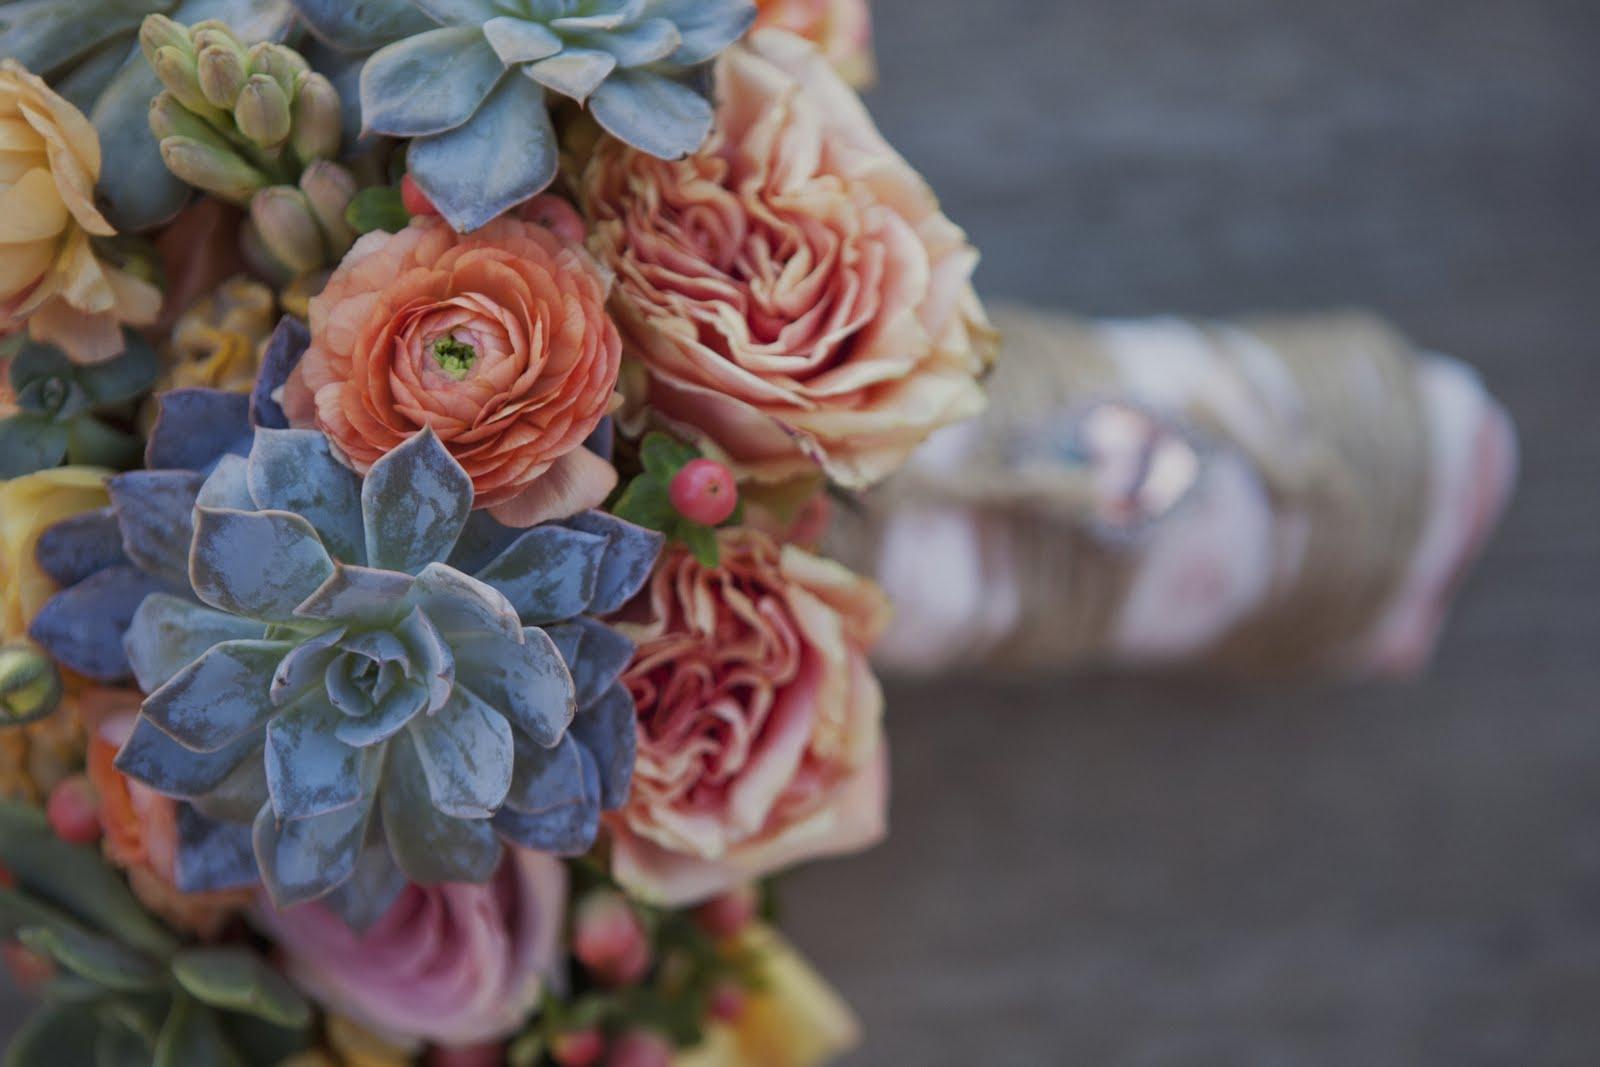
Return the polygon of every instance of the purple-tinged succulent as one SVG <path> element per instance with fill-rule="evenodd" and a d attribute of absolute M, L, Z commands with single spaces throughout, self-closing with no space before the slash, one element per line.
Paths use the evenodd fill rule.
<path fill-rule="evenodd" d="M 134 613 L 146 596 L 158 592 L 193 598 L 187 575 L 187 548 L 191 537 L 190 516 L 202 483 L 224 455 L 247 456 L 256 427 L 284 428 L 288 421 L 272 398 L 310 341 L 304 325 L 286 317 L 271 338 L 253 396 L 208 389 L 175 389 L 159 397 L 159 416 L 146 443 L 145 470 L 115 476 L 108 481 L 112 505 L 53 525 L 41 537 L 35 554 L 42 570 L 62 588 L 31 623 L 30 636 L 59 662 L 80 674 L 108 684 L 128 681 L 133 677 L 122 643 Z"/>
<path fill-rule="evenodd" d="M 158 592 L 141 603 L 124 640 L 132 670 L 148 698 L 117 766 L 222 825 L 253 821 L 253 850 L 263 881 L 280 906 L 325 897 L 358 926 L 379 916 L 405 882 L 485 882 L 497 867 L 502 838 L 529 849 L 572 854 L 592 845 L 601 811 L 625 800 L 633 764 L 633 705 L 617 679 L 632 654 L 631 642 L 590 616 L 615 611 L 644 584 L 661 544 L 659 536 L 598 512 L 527 530 L 511 530 L 472 510 L 471 479 L 429 430 L 384 456 L 363 479 L 338 462 L 320 432 L 258 429 L 247 458 L 225 454 L 197 492 L 186 570 L 194 598 Z M 198 822 L 183 844 L 192 885 L 234 876 L 233 834 L 204 839 Z M 169 515 L 169 538 L 185 528 Z"/>

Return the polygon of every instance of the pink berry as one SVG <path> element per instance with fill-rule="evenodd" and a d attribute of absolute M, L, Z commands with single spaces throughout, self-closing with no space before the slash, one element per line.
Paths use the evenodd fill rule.
<path fill-rule="evenodd" d="M 698 906 L 692 915 L 699 926 L 714 938 L 723 939 L 738 935 L 754 918 L 758 909 L 758 895 L 754 886 L 746 885 L 713 898 Z"/>
<path fill-rule="evenodd" d="M 727 520 L 733 513 L 738 503 L 738 490 L 732 474 L 726 466 L 713 460 L 700 458 L 689 462 L 674 475 L 669 487 L 669 498 L 674 508 L 687 519 L 703 526 L 716 526 Z"/>
<path fill-rule="evenodd" d="M 594 1067 L 599 1064 L 606 1051 L 604 1037 L 595 1027 L 559 1034 L 551 1040 L 550 1055 L 560 1067 Z"/>
<path fill-rule="evenodd" d="M 431 200 L 409 173 L 402 178 L 401 185 L 402 202 L 407 212 L 414 216 L 436 216 L 440 213 Z"/>
<path fill-rule="evenodd" d="M 748 998 L 747 993 L 743 987 L 732 981 L 720 983 L 713 991 L 709 1003 L 709 1012 L 711 1017 L 720 1021 L 731 1023 L 742 1017 Z"/>
<path fill-rule="evenodd" d="M 626 1034 L 613 1044 L 605 1063 L 607 1067 L 671 1067 L 675 1052 L 670 1044 L 662 1035 L 642 1030 Z"/>
<path fill-rule="evenodd" d="M 652 964 L 651 944 L 637 913 L 620 894 L 608 891 L 597 891 L 588 895 L 579 905 L 574 919 L 573 952 L 589 971 L 603 983 L 613 986 L 631 986 L 642 980 Z"/>
<path fill-rule="evenodd" d="M 91 785 L 83 775 L 74 775 L 60 781 L 50 792 L 46 807 L 47 820 L 55 834 L 63 840 L 73 844 L 90 844 L 99 840 L 102 834 L 97 805 Z"/>

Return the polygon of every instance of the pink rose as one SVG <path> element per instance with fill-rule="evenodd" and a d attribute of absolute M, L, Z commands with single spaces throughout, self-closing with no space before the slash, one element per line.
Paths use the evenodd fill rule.
<path fill-rule="evenodd" d="M 976 414 L 984 404 L 978 377 L 993 359 L 994 337 L 969 281 L 978 257 L 962 232 L 942 214 L 929 187 L 881 137 L 862 104 L 813 46 L 786 32 L 764 29 L 721 59 L 718 125 L 705 149 L 683 161 L 661 161 L 613 140 L 602 143 L 585 174 L 585 206 L 593 225 L 591 248 L 618 276 L 611 307 L 632 355 L 648 367 L 648 402 L 675 428 L 694 437 L 742 476 L 773 482 L 822 468 L 845 486 L 862 487 L 888 476 L 933 430 Z"/>
<path fill-rule="evenodd" d="M 561 861 L 544 854 L 511 848 L 495 879 L 486 885 L 409 886 L 385 915 L 363 935 L 353 931 L 334 911 L 314 903 L 279 912 L 264 900 L 257 912 L 284 954 L 287 973 L 303 989 L 331 1010 L 387 1037 L 462 1046 L 495 1040 L 514 1033 L 540 1001 L 545 984 L 557 974 L 567 896 L 567 875 Z"/>
<path fill-rule="evenodd" d="M 871 17 L 867 0 L 757 0 L 759 11 L 756 28 L 772 27 L 789 31 L 816 44 L 823 54 L 847 82 L 860 88 L 869 85 L 875 80 L 875 64 L 871 44 Z"/>
<path fill-rule="evenodd" d="M 888 603 L 874 585 L 833 563 L 745 528 L 720 533 L 721 567 L 707 569 L 681 548 L 670 549 L 651 580 L 646 621 L 624 626 L 639 644 L 625 679 L 637 705 L 638 750 L 631 799 L 610 821 L 613 873 L 635 896 L 674 907 L 700 901 L 803 859 L 859 849 L 876 842 L 884 832 L 887 782 L 881 692 L 866 655 L 887 622 Z"/>

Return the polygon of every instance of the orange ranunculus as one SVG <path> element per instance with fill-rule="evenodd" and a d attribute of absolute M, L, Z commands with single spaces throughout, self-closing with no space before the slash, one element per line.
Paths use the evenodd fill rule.
<path fill-rule="evenodd" d="M 704 150 L 682 161 L 662 161 L 612 140 L 601 144 L 585 173 L 585 205 L 594 227 L 590 245 L 618 275 L 614 309 L 630 350 L 649 369 L 648 401 L 656 413 L 728 462 L 742 476 L 774 483 L 821 467 L 849 488 L 867 486 L 890 474 L 935 429 L 978 413 L 985 400 L 978 379 L 993 358 L 994 337 L 969 281 L 978 257 L 962 232 L 942 214 L 928 186 L 880 136 L 859 99 L 809 43 L 779 30 L 762 30 L 721 57 L 718 125 Z"/>
<path fill-rule="evenodd" d="M 294 425 L 319 427 L 359 472 L 424 427 L 430 426 L 473 479 L 477 504 L 510 525 L 527 526 L 599 505 L 615 484 L 615 471 L 581 446 L 610 408 L 620 363 L 620 338 L 605 309 L 608 279 L 585 252 L 532 223 L 506 216 L 469 235 L 458 235 L 439 218 L 419 218 L 399 234 L 372 233 L 360 240 L 310 306 L 313 342 L 289 383 L 284 402 Z"/>
<path fill-rule="evenodd" d="M 788 31 L 813 42 L 846 81 L 859 88 L 869 86 L 875 79 L 876 67 L 872 49 L 871 16 L 867 0 L 757 0 L 758 14 L 755 28 L 771 27 Z"/>
<path fill-rule="evenodd" d="M 83 114 L 15 60 L 0 60 L 0 335 L 27 326 L 35 340 L 57 345 L 77 362 L 99 362 L 117 355 L 125 348 L 119 324 L 149 325 L 160 312 L 161 294 L 156 287 L 97 258 L 89 238 L 114 236 L 115 230 L 94 205 L 94 187 L 102 167 L 98 134 Z"/>
<path fill-rule="evenodd" d="M 614 876 L 635 895 L 673 907 L 699 901 L 803 859 L 859 849 L 876 841 L 884 831 L 887 775 L 882 726 L 883 697 L 866 657 L 887 622 L 888 603 L 873 584 L 838 565 L 748 528 L 720 532 L 721 566 L 707 569 L 680 546 L 669 549 L 652 576 L 644 621 L 621 626 L 639 645 L 624 679 L 637 707 L 637 755 L 631 795 L 623 808 L 609 818 Z"/>

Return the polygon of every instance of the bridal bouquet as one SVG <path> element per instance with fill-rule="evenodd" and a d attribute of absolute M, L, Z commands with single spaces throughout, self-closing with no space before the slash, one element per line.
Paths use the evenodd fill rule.
<path fill-rule="evenodd" d="M 890 608 L 874 585 L 815 551 L 834 499 L 884 480 L 933 431 L 979 412 L 995 339 L 970 284 L 977 253 L 876 129 L 853 88 L 873 73 L 860 0 L 14 0 L 0 3 L 0 347 L 0 930 L 12 973 L 45 1001 L 13 1041 L 12 1064 L 235 1064 L 796 1065 L 822 1062 L 853 1040 L 851 1014 L 776 933 L 771 877 L 803 861 L 865 848 L 884 834 L 887 783 L 882 693 L 867 662 Z"/>

